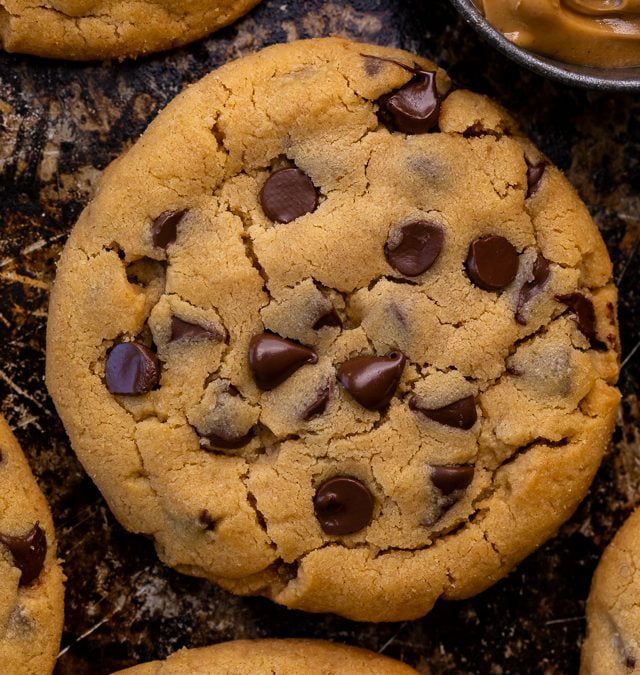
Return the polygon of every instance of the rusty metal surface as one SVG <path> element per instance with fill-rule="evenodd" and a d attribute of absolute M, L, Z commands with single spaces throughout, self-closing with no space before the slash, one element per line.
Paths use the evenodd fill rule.
<path fill-rule="evenodd" d="M 302 4 L 268 0 L 233 27 L 187 48 L 123 64 L 68 64 L 0 54 L 0 404 L 23 445 L 52 504 L 68 581 L 66 626 L 58 674 L 105 673 L 149 659 L 163 657 L 181 646 L 198 646 L 232 638 L 303 636 L 324 637 L 363 646 L 402 659 L 427 673 L 575 673 L 584 625 L 584 602 L 597 557 L 636 501 L 640 482 L 639 407 L 636 391 L 640 375 L 640 352 L 631 354 L 639 335 L 640 227 L 640 100 L 629 95 L 590 93 L 564 88 L 523 71 L 483 45 L 442 0 L 308 0 Z M 122 531 L 75 459 L 43 385 L 47 293 L 55 273 L 55 260 L 100 171 L 134 141 L 153 117 L 183 86 L 224 62 L 275 42 L 334 33 L 420 52 L 442 63 L 459 84 L 492 95 L 510 109 L 541 148 L 566 172 L 591 209 L 609 245 L 621 291 L 620 316 L 625 363 L 620 382 L 625 396 L 613 447 L 598 476 L 591 495 L 557 537 L 525 561 L 512 575 L 474 600 L 441 604 L 424 620 L 399 624 L 359 624 L 328 615 L 305 615 L 278 607 L 263 599 L 239 599 L 203 581 L 184 577 L 158 564 L 150 542 Z"/>

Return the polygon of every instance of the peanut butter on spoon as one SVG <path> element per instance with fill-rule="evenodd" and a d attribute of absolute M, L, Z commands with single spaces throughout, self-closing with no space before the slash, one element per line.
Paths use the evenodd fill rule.
<path fill-rule="evenodd" d="M 516 45 L 565 62 L 604 67 L 620 67 L 640 65 L 640 0 L 475 0 L 488 21 Z"/>

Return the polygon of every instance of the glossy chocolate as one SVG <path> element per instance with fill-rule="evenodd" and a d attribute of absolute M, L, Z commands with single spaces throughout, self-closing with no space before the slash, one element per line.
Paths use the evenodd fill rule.
<path fill-rule="evenodd" d="M 428 408 L 423 405 L 417 396 L 413 396 L 409 402 L 409 407 L 413 410 L 417 411 L 424 415 L 430 419 L 444 425 L 465 430 L 471 429 L 477 421 L 477 408 L 474 396 L 468 396 L 439 408 Z"/>
<path fill-rule="evenodd" d="M 105 379 L 108 390 L 113 394 L 136 395 L 147 393 L 158 384 L 160 373 L 160 364 L 155 354 L 145 345 L 135 342 L 128 342 L 115 345 L 108 354 L 105 367 Z"/>
<path fill-rule="evenodd" d="M 377 410 L 388 405 L 398 386 L 404 368 L 405 358 L 401 352 L 391 352 L 387 355 L 382 357 L 374 356 L 361 356 L 350 359 L 341 365 L 338 371 L 338 379 L 344 387 L 360 405 L 370 410 Z"/>
<path fill-rule="evenodd" d="M 318 359 L 317 355 L 312 349 L 295 342 L 267 332 L 252 337 L 249 346 L 249 364 L 258 387 L 264 390 L 270 390 L 282 383 L 303 365 L 316 363 Z"/>
<path fill-rule="evenodd" d="M 369 525 L 372 518 L 374 506 L 374 499 L 369 489 L 360 480 L 347 476 L 336 476 L 326 481 L 319 486 L 314 497 L 314 508 L 316 517 L 325 533 L 333 535 L 345 535 L 357 532 Z"/>

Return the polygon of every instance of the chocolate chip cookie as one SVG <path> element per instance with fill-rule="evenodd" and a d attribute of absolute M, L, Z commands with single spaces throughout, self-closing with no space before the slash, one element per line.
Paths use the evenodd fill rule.
<path fill-rule="evenodd" d="M 635 511 L 622 527 L 604 553 L 595 574 L 587 606 L 587 638 L 582 648 L 581 675 L 626 675 L 639 672 L 640 666 L 640 511 Z"/>
<path fill-rule="evenodd" d="M 387 675 L 415 675 L 417 671 L 400 662 L 364 649 L 318 640 L 290 639 L 276 640 L 238 640 L 198 649 L 185 649 L 175 653 L 166 660 L 147 663 L 121 671 L 113 675 L 180 675 L 200 673 L 223 673 L 227 675 L 243 675 L 250 673 L 257 675 L 334 675 L 346 673 L 377 673 Z"/>
<path fill-rule="evenodd" d="M 453 87 L 443 70 L 410 53 L 335 39 L 319 39 L 272 47 L 221 68 L 190 88 L 169 105 L 128 153 L 106 170 L 95 198 L 76 224 L 62 256 L 50 306 L 47 376 L 49 389 L 79 457 L 125 528 L 153 536 L 161 559 L 182 572 L 209 578 L 239 594 L 262 594 L 288 606 L 373 621 L 409 619 L 426 614 L 438 598 L 465 598 L 487 588 L 556 531 L 584 496 L 606 448 L 618 406 L 616 300 L 607 250 L 588 212 L 565 178 L 521 135 L 511 117 L 485 97 Z"/>
<path fill-rule="evenodd" d="M 6 421 L 0 415 L 0 672 L 15 675 L 41 675 L 52 671 L 58 651 L 63 620 L 63 575 L 56 558 L 55 534 L 48 506 Z"/>
<path fill-rule="evenodd" d="M 260 0 L 124 0 L 47 0 L 43 2 L 32 2 L 28 0 L 0 0 L 0 46 L 7 51 L 33 54 L 38 56 L 74 60 L 87 60 L 130 57 L 183 45 L 206 35 L 230 23 L 250 10 Z"/>

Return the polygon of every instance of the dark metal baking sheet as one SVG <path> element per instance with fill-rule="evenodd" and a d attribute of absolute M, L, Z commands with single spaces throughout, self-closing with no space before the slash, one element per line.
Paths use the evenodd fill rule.
<path fill-rule="evenodd" d="M 198 646 L 232 638 L 314 636 L 360 645 L 404 660 L 426 673 L 575 673 L 584 629 L 584 601 L 598 556 L 635 503 L 640 479 L 637 383 L 640 372 L 640 352 L 631 355 L 638 338 L 640 210 L 640 100 L 630 95 L 583 92 L 548 82 L 517 67 L 491 51 L 457 17 L 445 0 L 267 0 L 234 26 L 186 48 L 125 63 L 73 64 L 0 54 L 0 402 L 52 504 L 68 581 L 66 626 L 58 674 L 104 673 L 149 659 L 163 657 L 181 646 Z M 512 575 L 473 600 L 441 604 L 424 620 L 394 624 L 360 624 L 328 615 L 306 615 L 281 608 L 263 599 L 233 597 L 206 582 L 182 576 L 158 564 L 150 542 L 122 531 L 75 459 L 43 385 L 47 293 L 55 273 L 55 260 L 101 169 L 131 144 L 157 113 L 182 88 L 215 67 L 271 43 L 335 33 L 380 44 L 400 46 L 429 56 L 443 64 L 458 83 L 493 96 L 509 108 L 541 148 L 565 171 L 593 212 L 613 255 L 621 293 L 620 318 L 625 358 L 621 381 L 624 400 L 611 454 L 607 457 L 587 500 L 557 537 L 525 561 Z"/>

